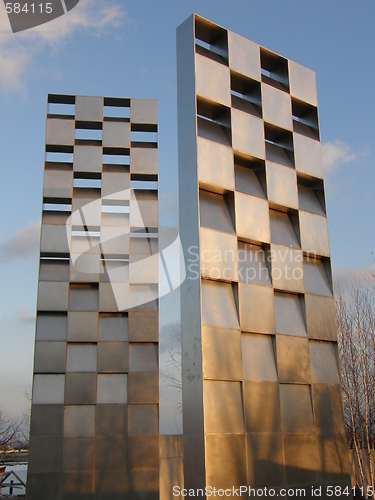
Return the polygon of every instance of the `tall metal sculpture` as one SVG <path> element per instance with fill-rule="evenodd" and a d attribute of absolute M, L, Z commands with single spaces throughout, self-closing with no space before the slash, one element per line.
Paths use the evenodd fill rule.
<path fill-rule="evenodd" d="M 180 235 L 190 271 L 181 289 L 183 434 L 185 488 L 237 488 L 242 485 L 274 487 L 327 484 L 350 484 L 337 353 L 335 317 L 324 190 L 315 78 L 314 72 L 194 14 L 177 29 L 178 125 L 180 201 Z"/>
<path fill-rule="evenodd" d="M 158 193 L 157 106 L 156 100 L 56 95 L 48 95 L 41 240 L 30 447 L 27 489 L 27 499 L 100 499 L 147 498 L 157 498 L 159 489 L 158 362 Z"/>

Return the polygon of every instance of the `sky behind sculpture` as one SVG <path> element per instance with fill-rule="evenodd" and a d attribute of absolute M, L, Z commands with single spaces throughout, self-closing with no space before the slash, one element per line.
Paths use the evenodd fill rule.
<path fill-rule="evenodd" d="M 359 4 L 336 0 L 331 2 L 259 1 L 237 0 L 233 2 L 206 0 L 178 2 L 172 0 L 131 2 L 127 1 L 81 0 L 78 5 L 64 16 L 35 29 L 13 35 L 2 1 L 0 5 L 0 158 L 2 173 L 0 260 L 2 275 L 0 319 L 1 329 L 0 402 L 13 413 L 19 413 L 28 404 L 22 393 L 31 383 L 38 262 L 39 225 L 41 201 L 46 102 L 47 93 L 151 97 L 159 99 L 159 159 L 162 224 L 177 225 L 177 163 L 175 29 L 193 11 L 299 63 L 316 71 L 321 138 L 325 166 L 326 190 L 332 260 L 336 275 L 351 269 L 372 266 L 375 237 L 369 225 L 374 212 L 373 123 L 374 112 L 373 85 L 375 70 L 371 50 L 374 45 L 373 21 L 375 13 L 375 3 L 367 0 Z M 178 318 L 178 302 L 175 298 L 164 303 L 165 323 L 175 323 Z"/>

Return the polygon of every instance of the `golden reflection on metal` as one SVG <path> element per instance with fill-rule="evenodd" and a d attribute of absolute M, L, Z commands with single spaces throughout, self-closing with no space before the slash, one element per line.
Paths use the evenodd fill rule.
<path fill-rule="evenodd" d="M 181 290 L 182 373 L 184 484 L 186 488 L 231 488 L 239 484 L 274 487 L 318 484 L 333 479 L 349 485 L 336 353 L 336 336 L 319 130 L 314 72 L 194 14 L 177 29 L 177 47 L 180 231 L 185 253 L 192 265 Z M 237 246 L 235 259 L 229 257 Z"/>

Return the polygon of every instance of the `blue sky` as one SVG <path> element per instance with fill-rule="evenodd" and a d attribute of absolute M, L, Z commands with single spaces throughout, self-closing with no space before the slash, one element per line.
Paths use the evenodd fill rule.
<path fill-rule="evenodd" d="M 0 246 L 1 287 L 0 292 L 0 404 L 16 415 L 28 404 L 22 393 L 31 385 L 38 261 L 38 246 L 41 205 L 46 102 L 46 93 L 56 93 L 159 98 L 159 149 L 160 187 L 163 192 L 161 209 L 163 220 L 175 225 L 177 218 L 177 158 L 175 28 L 194 12 L 316 71 L 321 134 L 326 181 L 326 191 L 332 262 L 336 275 L 343 275 L 349 270 L 371 266 L 374 262 L 371 252 L 375 252 L 374 221 L 374 122 L 375 110 L 374 87 L 375 75 L 373 51 L 375 46 L 374 34 L 375 4 L 372 0 L 357 2 L 338 0 L 323 1 L 277 0 L 147 0 L 129 1 L 81 0 L 78 6 L 61 18 L 38 28 L 17 34 L 11 34 L 3 3 L 0 4 L 0 164 L 2 179 Z M 168 313 L 172 322 L 177 318 L 177 311 L 171 306 Z"/>

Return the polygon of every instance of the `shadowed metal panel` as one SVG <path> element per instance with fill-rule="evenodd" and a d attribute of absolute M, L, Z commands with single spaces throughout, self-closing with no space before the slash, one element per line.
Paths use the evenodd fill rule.
<path fill-rule="evenodd" d="M 316 254 L 324 256 L 329 256 L 330 253 L 329 248 L 328 232 L 327 219 L 317 215 L 302 211 L 299 213 L 301 237 L 301 244 L 302 250 L 312 253 L 312 252 L 316 252 Z"/>
<path fill-rule="evenodd" d="M 104 471 L 100 471 L 95 473 L 95 491 L 99 494 L 101 494 L 104 499 L 106 494 L 110 499 L 119 500 L 125 496 L 128 490 L 128 483 L 127 476 L 123 470 L 106 470 Z"/>
<path fill-rule="evenodd" d="M 350 470 L 349 461 L 342 458 L 347 455 L 347 440 L 344 433 L 338 434 L 337 432 L 334 436 L 320 435 L 317 436 L 318 446 L 318 450 L 320 457 L 320 463 L 322 464 L 321 477 L 323 482 L 336 482 L 340 481 L 344 483 L 343 488 L 351 485 Z"/>
<path fill-rule="evenodd" d="M 234 228 L 230 213 L 224 197 L 220 195 L 204 191 L 200 191 L 199 195 L 200 217 L 200 222 L 201 226 L 206 227 L 220 231 L 231 233 L 234 233 Z"/>
<path fill-rule="evenodd" d="M 102 227 L 100 236 L 101 244 L 101 250 L 104 255 L 123 255 L 129 253 L 129 235 L 125 232 L 123 227 L 107 226 L 109 227 Z"/>
<path fill-rule="evenodd" d="M 335 343 L 330 342 L 310 341 L 309 345 L 311 369 L 311 375 L 312 383 L 340 384 L 339 372 L 336 354 L 337 347 Z"/>
<path fill-rule="evenodd" d="M 262 95 L 263 119 L 267 122 L 287 130 L 293 130 L 292 122 L 291 103 L 291 98 L 289 94 L 264 83 L 262 83 Z"/>
<path fill-rule="evenodd" d="M 206 280 L 202 280 L 202 325 L 214 326 L 237 329 L 239 328 L 237 312 L 231 285 L 223 283 Z"/>
<path fill-rule="evenodd" d="M 158 469 L 159 465 L 159 436 L 132 436 L 128 438 L 128 465 L 129 469 L 144 469 L 151 468 Z"/>
<path fill-rule="evenodd" d="M 149 372 L 158 371 L 158 359 L 157 344 L 147 343 L 139 344 L 135 344 L 133 343 L 129 345 L 129 372 Z"/>
<path fill-rule="evenodd" d="M 33 404 L 63 404 L 64 400 L 64 395 L 65 375 L 34 375 L 33 390 Z"/>
<path fill-rule="evenodd" d="M 47 118 L 46 129 L 46 144 L 55 145 L 74 145 L 75 124 L 74 120 L 70 120 L 58 119 Z"/>
<path fill-rule="evenodd" d="M 238 165 L 236 163 L 235 167 L 235 189 L 240 192 L 261 198 L 265 199 L 266 195 L 263 187 L 256 170 L 249 167 Z"/>
<path fill-rule="evenodd" d="M 116 314 L 112 315 L 108 314 L 101 314 L 99 317 L 99 340 L 125 341 L 128 340 L 128 318 L 126 315 Z"/>
<path fill-rule="evenodd" d="M 227 489 L 238 488 L 242 485 L 247 484 L 246 461 L 245 438 L 245 434 L 206 434 L 206 480 L 207 484 L 218 489 Z"/>
<path fill-rule="evenodd" d="M 31 472 L 38 472 L 42 473 L 44 472 L 51 473 L 56 472 L 61 470 L 61 460 L 62 444 L 61 439 L 52 437 L 44 438 L 35 437 L 32 441 L 33 446 L 32 451 L 30 454 L 30 464 L 27 465 L 30 467 Z"/>
<path fill-rule="evenodd" d="M 283 434 L 285 460 L 286 480 L 288 485 L 300 484 L 309 486 L 317 483 L 319 477 L 318 472 L 320 468 L 319 455 L 318 456 L 317 442 L 315 434 Z"/>
<path fill-rule="evenodd" d="M 300 248 L 299 239 L 294 228 L 291 220 L 287 213 L 280 212 L 275 210 L 270 210 L 270 219 L 271 241 L 276 244 L 283 245 L 290 247 L 296 248 Z"/>
<path fill-rule="evenodd" d="M 104 437 L 96 438 L 95 443 L 96 452 L 95 455 L 95 469 L 100 471 L 112 470 L 110 469 L 122 470 L 124 475 L 127 464 L 127 438 L 115 436 L 117 437 Z"/>
<path fill-rule="evenodd" d="M 96 436 L 125 436 L 127 433 L 127 422 L 128 412 L 127 405 L 123 404 L 105 404 L 105 405 L 96 405 L 96 415 L 95 419 L 96 431 Z"/>
<path fill-rule="evenodd" d="M 138 199 L 137 201 L 138 211 L 135 207 L 135 203 L 132 199 L 130 202 L 130 226 L 135 227 L 158 227 L 158 201 L 147 201 Z"/>
<path fill-rule="evenodd" d="M 202 333 L 203 375 L 205 379 L 238 380 L 242 380 L 241 338 L 240 330 L 232 330 L 221 328 L 215 328 L 205 326 Z"/>
<path fill-rule="evenodd" d="M 96 311 L 98 308 L 98 290 L 97 286 L 93 285 L 71 285 L 69 295 L 69 310 L 78 311 Z"/>
<path fill-rule="evenodd" d="M 37 307 L 38 311 L 66 311 L 68 307 L 69 282 L 39 282 L 38 290 L 38 294 Z"/>
<path fill-rule="evenodd" d="M 71 310 L 68 314 L 68 329 L 67 338 L 69 342 L 75 341 L 76 342 L 97 342 L 98 333 L 98 312 L 71 312 Z"/>
<path fill-rule="evenodd" d="M 244 428 L 243 407 L 242 400 L 241 383 L 230 381 L 212 381 L 206 380 L 204 383 L 204 400 L 205 422 L 205 431 L 208 433 L 244 433 Z"/>
<path fill-rule="evenodd" d="M 96 388 L 97 380 L 96 373 L 67 373 L 65 379 L 65 404 L 74 404 L 78 405 L 83 404 L 96 404 Z"/>
<path fill-rule="evenodd" d="M 157 373 L 128 373 L 128 404 L 149 404 L 153 403 L 157 404 L 159 400 L 159 378 Z"/>
<path fill-rule="evenodd" d="M 241 330 L 250 332 L 269 333 L 275 333 L 274 308 L 274 293 L 272 288 L 249 284 L 239 283 L 238 287 L 239 291 L 239 300 L 240 320 Z"/>
<path fill-rule="evenodd" d="M 115 372 L 123 373 L 128 371 L 128 342 L 107 342 L 98 342 L 98 367 L 97 365 L 98 372 L 104 373 Z"/>
<path fill-rule="evenodd" d="M 66 346 L 65 342 L 44 342 L 38 341 L 35 343 L 34 366 L 34 373 L 64 373 L 65 369 L 65 356 Z"/>
<path fill-rule="evenodd" d="M 128 405 L 128 435 L 151 435 L 158 434 L 158 409 L 157 405 Z"/>
<path fill-rule="evenodd" d="M 52 313 L 38 313 L 36 323 L 36 340 L 55 341 L 65 341 L 67 334 L 67 318 L 66 314 Z"/>
<path fill-rule="evenodd" d="M 279 392 L 279 387 L 278 383 L 272 382 L 252 382 L 244 381 L 243 385 L 245 420 L 246 432 L 281 432 Z"/>
<path fill-rule="evenodd" d="M 143 99 L 132 98 L 130 105 L 130 119 L 132 123 L 143 124 L 158 124 L 158 102 L 154 99 Z"/>
<path fill-rule="evenodd" d="M 142 284 L 147 283 L 158 283 L 159 254 L 158 256 L 157 254 L 152 256 L 144 255 L 129 255 L 129 283 L 138 283 Z"/>
<path fill-rule="evenodd" d="M 94 471 L 79 471 L 77 472 L 66 472 L 62 474 L 61 479 L 61 489 L 63 498 L 68 498 L 72 496 L 77 493 L 77 484 L 79 484 L 78 490 L 80 495 L 84 495 L 89 496 L 93 494 L 94 490 Z"/>
<path fill-rule="evenodd" d="M 272 280 L 274 288 L 281 290 L 296 292 L 304 292 L 303 269 L 303 256 L 301 251 L 288 248 L 273 244 L 271 245 L 272 269 Z"/>
<path fill-rule="evenodd" d="M 299 134 L 295 133 L 293 135 L 294 146 L 295 164 L 296 171 L 319 178 L 323 178 L 323 171 L 321 149 L 320 142 L 316 140 L 308 138 Z"/>
<path fill-rule="evenodd" d="M 115 193 L 114 199 L 128 199 L 128 193 L 119 193 L 123 191 L 130 189 L 130 174 L 113 172 L 102 172 L 101 193 L 102 197 L 110 196 Z"/>
<path fill-rule="evenodd" d="M 305 291 L 308 293 L 326 296 L 332 296 L 332 287 L 329 281 L 323 262 L 319 260 L 311 260 L 309 261 L 304 261 L 303 266 L 304 281 L 305 287 Z"/>
<path fill-rule="evenodd" d="M 310 369 L 309 346 L 308 339 L 289 336 L 277 335 L 276 338 L 277 365 L 278 369 L 278 377 L 280 383 L 292 383 L 309 384 L 311 379 L 310 374 Z"/>
<path fill-rule="evenodd" d="M 263 124 L 262 120 L 245 113 L 232 108 L 231 112 L 232 126 L 232 141 L 233 149 L 259 158 L 265 158 L 264 133 Z"/>
<path fill-rule="evenodd" d="M 258 334 L 254 335 L 241 335 L 241 342 L 242 354 L 243 376 L 244 380 L 255 381 L 260 381 L 277 382 L 278 380 L 271 336 L 261 335 Z"/>
<path fill-rule="evenodd" d="M 81 121 L 99 121 L 99 122 L 103 120 L 103 97 L 83 96 L 76 96 L 75 103 L 75 114 L 76 120 Z"/>
<path fill-rule="evenodd" d="M 315 423 L 318 431 L 320 433 L 331 435 L 342 434 L 344 427 L 344 421 L 342 408 L 343 406 L 341 394 L 341 388 L 339 385 L 317 384 L 312 384 L 312 398 L 313 402 Z"/>
<path fill-rule="evenodd" d="M 128 490 L 130 494 L 135 498 L 142 498 L 146 500 L 157 500 L 159 493 L 159 471 L 156 469 L 133 469 L 128 471 Z"/>
<path fill-rule="evenodd" d="M 156 149 L 132 148 L 130 152 L 131 173 L 148 174 L 158 174 L 158 150 Z"/>
<path fill-rule="evenodd" d="M 129 340 L 132 342 L 150 342 L 158 340 L 158 313 L 155 311 L 145 311 L 141 312 L 129 312 Z"/>
<path fill-rule="evenodd" d="M 101 172 L 102 168 L 102 147 L 85 146 L 75 146 L 74 151 L 73 170 L 79 172 Z"/>
<path fill-rule="evenodd" d="M 233 32 L 228 31 L 228 45 L 229 65 L 231 69 L 242 74 L 259 81 L 261 76 L 260 69 L 260 63 L 259 46 L 253 42 Z"/>
<path fill-rule="evenodd" d="M 237 239 L 235 236 L 204 228 L 200 229 L 201 254 L 200 258 L 201 266 L 201 272 L 202 276 L 213 279 L 221 279 L 227 281 L 235 281 L 237 278 Z"/>
<path fill-rule="evenodd" d="M 337 340 L 335 310 L 335 305 L 333 297 L 323 297 L 315 295 L 306 294 L 305 296 L 307 332 L 309 338 L 325 340 Z"/>
<path fill-rule="evenodd" d="M 130 123 L 108 122 L 103 122 L 103 147 L 124 148 L 130 148 Z"/>
<path fill-rule="evenodd" d="M 32 412 L 32 417 L 30 425 L 30 432 L 36 437 L 55 437 L 62 436 L 63 414 L 63 405 L 44 404 L 42 405 L 33 405 Z"/>
<path fill-rule="evenodd" d="M 47 225 L 43 224 L 41 231 L 41 252 L 50 253 L 62 253 L 66 254 L 69 253 L 69 247 L 68 243 L 66 225 Z"/>
<path fill-rule="evenodd" d="M 279 293 L 275 293 L 275 315 L 276 333 L 298 336 L 306 336 L 306 330 L 302 300 L 298 295 Z"/>
<path fill-rule="evenodd" d="M 251 486 L 280 486 L 284 484 L 285 478 L 284 462 L 282 436 L 281 433 L 268 433 L 258 434 L 253 433 L 246 434 L 248 478 L 248 484 Z"/>
<path fill-rule="evenodd" d="M 207 58 L 201 55 L 197 54 L 195 63 L 196 73 L 196 94 L 211 100 L 225 105 L 230 107 L 230 77 L 229 68 L 221 64 Z"/>
<path fill-rule="evenodd" d="M 282 428 L 284 432 L 293 433 L 303 433 L 314 432 L 314 427 L 310 389 L 309 385 L 296 385 L 280 384 L 279 388 L 280 392 L 280 403 Z"/>
<path fill-rule="evenodd" d="M 102 374 L 98 375 L 97 386 L 97 404 L 123 404 L 127 403 L 127 374 L 114 374 L 106 375 Z"/>
<path fill-rule="evenodd" d="M 62 469 L 64 471 L 73 471 L 84 470 L 88 471 L 94 469 L 95 446 L 95 442 L 94 438 L 66 438 L 63 440 Z"/>
<path fill-rule="evenodd" d="M 99 279 L 100 262 L 99 257 L 100 259 L 99 253 L 95 254 L 87 254 L 79 255 L 71 253 L 70 280 L 72 282 L 97 282 Z"/>
<path fill-rule="evenodd" d="M 255 284 L 271 286 L 271 283 L 267 260 L 268 255 L 262 247 L 246 243 L 238 242 L 238 281 Z"/>
<path fill-rule="evenodd" d="M 129 302 L 129 283 L 119 283 L 114 281 L 111 283 L 99 283 L 99 311 L 108 312 L 117 312 L 122 309 L 127 309 Z M 124 306 L 119 308 L 118 304 Z"/>
<path fill-rule="evenodd" d="M 76 406 L 66 406 L 64 412 L 64 428 L 63 433 L 64 437 L 89 437 L 95 435 L 95 405 L 78 405 Z"/>
<path fill-rule="evenodd" d="M 269 201 L 285 207 L 298 208 L 297 181 L 296 173 L 294 169 L 273 163 L 267 160 L 266 165 L 267 187 L 268 197 Z"/>
<path fill-rule="evenodd" d="M 59 170 L 44 170 L 43 187 L 43 197 L 50 198 L 68 198 L 68 199 L 72 197 L 73 181 L 73 171 Z"/>
<path fill-rule="evenodd" d="M 298 188 L 299 208 L 306 211 L 315 213 L 319 215 L 325 216 L 325 211 L 320 202 L 313 189 L 311 189 L 302 185 L 299 185 Z"/>
<path fill-rule="evenodd" d="M 72 344 L 68 345 L 67 349 L 66 372 L 97 372 L 97 346 L 93 344 Z"/>
<path fill-rule="evenodd" d="M 235 192 L 236 229 L 238 236 L 258 242 L 270 242 L 270 228 L 268 204 L 267 201 L 259 198 L 238 192 Z"/>
<path fill-rule="evenodd" d="M 197 141 L 198 178 L 199 182 L 213 186 L 217 186 L 223 189 L 234 189 L 233 162 L 233 154 L 231 148 L 222 145 L 199 137 Z"/>
<path fill-rule="evenodd" d="M 296 63 L 292 61 L 289 61 L 289 69 L 290 91 L 291 95 L 296 98 L 309 103 L 317 107 L 316 83 L 315 80 L 315 73 L 311 70 Z"/>

